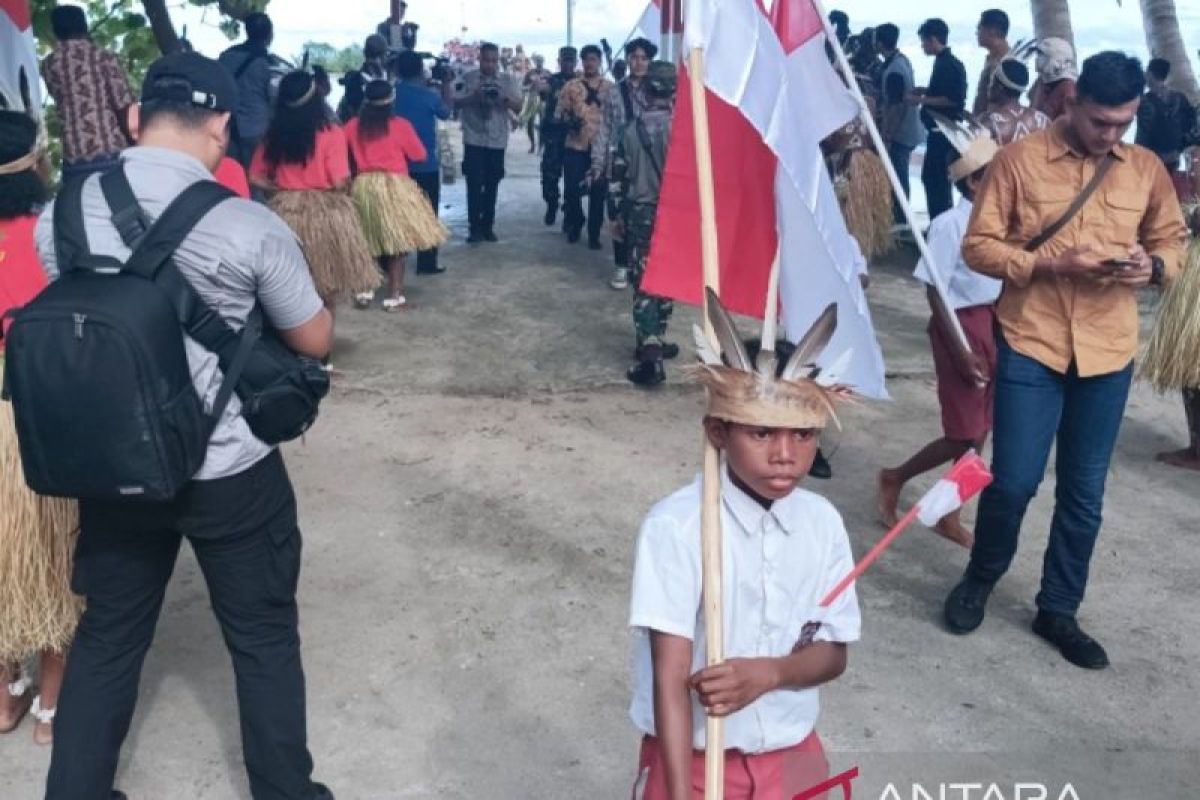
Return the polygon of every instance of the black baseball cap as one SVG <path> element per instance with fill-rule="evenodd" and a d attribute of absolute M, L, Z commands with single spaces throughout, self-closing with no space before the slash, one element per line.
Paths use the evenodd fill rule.
<path fill-rule="evenodd" d="M 141 97 L 141 103 L 157 101 L 193 105 L 219 112 L 233 112 L 237 102 L 237 87 L 232 75 L 216 61 L 194 52 L 180 52 L 161 57 L 151 65 L 144 79 Z"/>

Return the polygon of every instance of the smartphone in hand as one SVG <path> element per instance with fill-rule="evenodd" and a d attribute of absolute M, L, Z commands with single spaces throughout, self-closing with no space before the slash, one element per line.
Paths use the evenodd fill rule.
<path fill-rule="evenodd" d="M 1102 265 L 1115 271 L 1121 271 L 1133 268 L 1138 266 L 1139 262 L 1131 259 L 1118 259 L 1114 258 L 1101 261 Z"/>

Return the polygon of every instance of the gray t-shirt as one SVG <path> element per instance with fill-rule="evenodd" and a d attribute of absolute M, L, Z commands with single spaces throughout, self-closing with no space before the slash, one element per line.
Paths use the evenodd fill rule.
<path fill-rule="evenodd" d="M 298 242 L 287 225 L 266 207 L 240 198 L 223 201 L 205 216 L 176 251 L 176 265 L 208 305 L 232 326 L 241 328 L 257 301 L 271 324 L 279 330 L 292 330 L 312 320 L 323 308 Z M 212 175 L 197 159 L 173 150 L 135 146 L 121 155 L 138 203 L 152 220 L 162 213 L 170 202 L 194 182 L 212 179 Z M 206 460 L 195 479 L 210 480 L 235 475 L 248 469 L 270 453 L 272 448 L 254 437 L 240 413 L 242 407 L 235 394 L 210 439 Z M 84 186 L 82 202 L 89 247 L 94 254 L 126 259 L 129 253 L 113 224 L 96 175 Z M 187 337 L 184 344 L 195 387 L 209 410 L 222 382 L 217 356 Z M 51 281 L 57 277 L 52 204 L 42 213 L 36 228 L 37 248 Z"/>

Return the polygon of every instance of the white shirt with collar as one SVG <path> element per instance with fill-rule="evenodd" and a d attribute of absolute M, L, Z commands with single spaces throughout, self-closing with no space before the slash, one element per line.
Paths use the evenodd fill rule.
<path fill-rule="evenodd" d="M 927 236 L 927 242 L 935 263 L 934 267 L 948 291 L 948 299 L 954 310 L 984 305 L 992 305 L 998 300 L 1003 286 L 1003 282 L 972 270 L 962 257 L 962 243 L 968 228 L 973 206 L 970 200 L 962 197 L 955 207 L 939 215 L 932 221 Z M 934 278 L 926 259 L 922 258 L 914 272 L 915 277 L 928 285 L 934 285 Z"/>
<path fill-rule="evenodd" d="M 725 658 L 776 657 L 791 654 L 807 622 L 818 619 L 823 622 L 814 640 L 849 643 L 859 640 L 861 621 L 856 594 L 852 586 L 826 611 L 818 611 L 818 601 L 853 568 L 853 557 L 842 519 L 830 502 L 811 492 L 799 488 L 767 510 L 735 485 L 723 469 L 721 518 L 723 547 Z M 701 605 L 702 576 L 700 542 L 702 479 L 697 480 L 658 503 L 644 521 L 637 543 L 629 623 L 635 632 L 631 718 L 640 731 L 655 736 L 653 669 L 648 631 L 653 630 L 690 639 L 693 644 L 693 673 L 704 667 L 706 643 Z M 820 709 L 817 688 L 797 690 L 785 689 L 771 692 L 726 719 L 726 748 L 753 754 L 782 749 L 800 743 L 814 730 Z M 693 745 L 697 750 L 705 747 L 705 712 L 692 692 Z"/>

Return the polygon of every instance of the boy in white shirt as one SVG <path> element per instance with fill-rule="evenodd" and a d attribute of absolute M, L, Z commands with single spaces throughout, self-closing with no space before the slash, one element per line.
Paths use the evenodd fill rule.
<path fill-rule="evenodd" d="M 971 448 L 981 450 L 991 429 L 997 352 L 994 336 L 995 308 L 1003 283 L 973 271 L 962 258 L 961 250 L 972 212 L 972 200 L 998 147 L 987 132 L 962 129 L 962 137 L 949 137 L 956 147 L 963 146 L 964 152 L 950 165 L 950 175 L 963 197 L 956 207 L 934 218 L 927 236 L 934 265 L 922 258 L 913 274 L 926 285 L 932 314 L 928 329 L 934 360 L 943 436 L 927 445 L 899 467 L 881 470 L 878 478 L 880 522 L 889 528 L 897 524 L 899 495 L 906 483 L 915 477 L 961 457 Z M 948 299 L 972 348 L 969 354 L 959 346 L 948 320 L 940 317 L 934 278 L 935 269 L 948 293 Z M 935 529 L 939 534 L 970 549 L 974 536 L 962 526 L 957 509 L 938 522 Z M 978 375 L 987 376 L 981 383 Z"/>
<path fill-rule="evenodd" d="M 629 622 L 636 632 L 631 717 L 644 736 L 635 795 L 646 800 L 697 800 L 703 797 L 706 714 L 725 718 L 725 797 L 729 800 L 789 800 L 826 779 L 829 770 L 815 727 L 818 714 L 818 686 L 840 676 L 847 665 L 847 644 L 860 638 L 860 616 L 855 592 L 850 588 L 830 608 L 818 611 L 818 602 L 854 565 L 842 517 L 826 499 L 798 487 L 815 457 L 819 432 L 829 420 L 837 393 L 808 379 L 774 380 L 755 374 L 743 349 L 738 370 L 711 360 L 699 369 L 710 395 L 704 427 L 710 441 L 723 452 L 721 508 L 725 662 L 705 669 L 705 624 L 701 610 L 701 478 L 658 503 L 649 513 L 638 537 Z M 774 374 L 783 375 L 796 366 L 790 363 Z"/>

